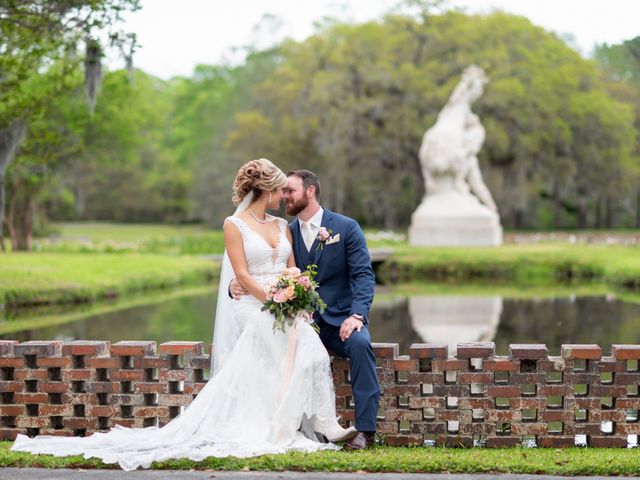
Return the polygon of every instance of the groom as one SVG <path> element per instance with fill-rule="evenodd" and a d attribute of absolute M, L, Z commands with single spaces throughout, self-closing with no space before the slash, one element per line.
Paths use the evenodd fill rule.
<path fill-rule="evenodd" d="M 318 292 L 327 305 L 325 313 L 315 315 L 315 322 L 320 328 L 320 337 L 327 349 L 350 360 L 350 374 L 355 405 L 357 434 L 344 448 L 358 450 L 371 447 L 374 442 L 380 388 L 377 381 L 375 356 L 372 349 L 370 335 L 367 327 L 369 310 L 373 300 L 375 280 L 370 257 L 363 233 L 356 221 L 322 207 L 319 202 L 320 184 L 317 175 L 307 170 L 297 170 L 287 173 L 288 181 L 283 194 L 287 214 L 298 217 L 290 223 L 293 241 L 293 249 L 297 266 L 304 271 L 310 263 L 317 265 Z M 320 234 L 323 227 L 329 234 L 329 238 Z"/>

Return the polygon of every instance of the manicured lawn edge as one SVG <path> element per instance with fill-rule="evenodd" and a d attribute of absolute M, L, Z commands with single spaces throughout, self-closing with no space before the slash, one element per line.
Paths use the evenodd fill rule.
<path fill-rule="evenodd" d="M 493 248 L 425 248 L 400 245 L 395 248 L 395 254 L 380 267 L 379 274 L 387 281 L 417 281 L 421 280 L 460 281 L 486 280 L 516 282 L 524 285 L 545 282 L 549 283 L 575 281 L 593 281 L 631 290 L 640 289 L 640 248 L 633 246 L 620 246 L 545 244 L 533 245 L 505 245 Z"/>
<path fill-rule="evenodd" d="M 357 452 L 332 451 L 311 453 L 291 453 L 279 455 L 269 455 L 247 459 L 210 457 L 201 462 L 186 460 L 175 460 L 152 464 L 152 469 L 204 470 L 320 471 L 434 473 L 439 472 L 462 473 L 507 473 L 565 475 L 640 475 L 640 451 L 636 449 L 604 449 L 588 448 L 550 449 L 535 448 L 491 449 L 476 448 L 470 449 L 403 447 L 378 447 L 372 450 Z M 96 459 L 87 460 L 79 456 L 62 458 L 9 451 L 11 442 L 1 442 L 0 447 L 0 467 L 89 468 L 118 468 L 114 465 L 107 465 Z"/>
<path fill-rule="evenodd" d="M 574 281 L 599 283 L 627 290 L 640 290 L 640 251 L 639 247 L 553 244 L 505 245 L 495 248 L 429 248 L 411 247 L 404 243 L 396 243 L 393 247 L 395 254 L 378 269 L 379 277 L 388 283 L 431 280 L 459 283 L 479 281 L 506 282 L 523 286 L 541 284 L 550 285 Z M 148 291 L 171 287 L 209 283 L 218 275 L 219 262 L 190 255 L 168 255 L 125 253 L 114 254 L 36 253 L 0 254 L 0 303 L 9 306 L 91 302 L 97 299 L 118 297 L 126 293 Z"/>
<path fill-rule="evenodd" d="M 70 254 L 39 254 L 13 253 L 0 256 L 0 303 L 8 307 L 91 302 L 102 298 L 115 298 L 130 293 L 136 293 L 190 285 L 198 285 L 212 282 L 219 272 L 219 262 L 192 256 L 178 256 L 135 254 L 108 254 L 92 255 Z"/>

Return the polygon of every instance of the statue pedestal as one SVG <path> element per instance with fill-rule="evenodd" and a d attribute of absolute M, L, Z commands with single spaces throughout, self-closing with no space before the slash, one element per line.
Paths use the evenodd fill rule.
<path fill-rule="evenodd" d="M 496 246 L 502 244 L 502 229 L 497 213 L 484 206 L 471 194 L 465 195 L 454 190 L 429 195 L 424 198 L 422 203 L 413 214 L 409 234 L 409 241 L 410 245 L 427 246 Z"/>

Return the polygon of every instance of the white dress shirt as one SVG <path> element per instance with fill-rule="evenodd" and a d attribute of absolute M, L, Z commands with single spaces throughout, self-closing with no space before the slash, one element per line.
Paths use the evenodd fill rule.
<path fill-rule="evenodd" d="M 307 250 L 310 251 L 313 242 L 317 236 L 320 230 L 323 214 L 323 209 L 321 206 L 318 211 L 308 221 L 310 226 L 311 232 L 311 238 L 308 244 L 306 239 L 307 231 L 306 222 L 305 222 L 299 218 L 300 226 L 300 231 L 303 242 L 307 247 Z"/>

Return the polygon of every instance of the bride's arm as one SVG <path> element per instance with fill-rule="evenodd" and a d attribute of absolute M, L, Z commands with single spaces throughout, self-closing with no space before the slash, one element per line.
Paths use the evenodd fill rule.
<path fill-rule="evenodd" d="M 292 247 L 292 250 L 288 259 L 287 264 L 287 268 L 296 267 L 295 258 L 293 251 L 293 248 L 292 235 L 291 231 L 287 226 L 286 235 L 289 242 Z"/>
<path fill-rule="evenodd" d="M 230 221 L 224 223 L 224 232 L 225 246 L 234 272 L 237 279 L 246 290 L 257 299 L 263 303 L 267 298 L 262 286 L 257 283 L 253 277 L 249 274 L 243 246 L 243 242 L 241 234 L 236 225 Z"/>

